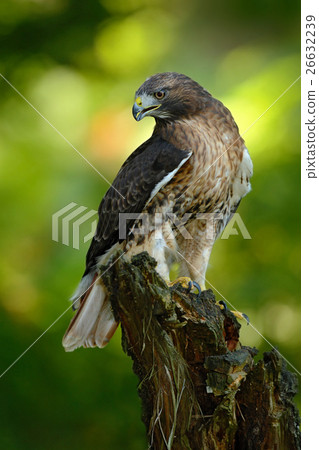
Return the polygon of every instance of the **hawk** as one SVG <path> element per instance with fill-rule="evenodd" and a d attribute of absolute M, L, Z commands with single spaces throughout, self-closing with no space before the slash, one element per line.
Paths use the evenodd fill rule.
<path fill-rule="evenodd" d="M 213 244 L 225 227 L 236 210 L 241 200 L 251 189 L 252 162 L 236 124 L 229 110 L 200 85 L 185 75 L 171 72 L 157 74 L 147 79 L 136 92 L 132 115 L 138 122 L 149 115 L 156 120 L 152 136 L 132 153 L 124 163 L 99 206 L 99 221 L 86 258 L 86 269 L 72 300 L 77 310 L 63 338 L 63 345 L 66 351 L 72 351 L 79 347 L 104 347 L 109 341 L 118 325 L 113 315 L 111 304 L 100 276 L 102 269 L 116 252 L 123 251 L 123 257 L 129 258 L 146 250 L 157 262 L 157 271 L 169 283 L 170 264 L 178 260 L 180 276 L 205 290 L 205 275 Z"/>

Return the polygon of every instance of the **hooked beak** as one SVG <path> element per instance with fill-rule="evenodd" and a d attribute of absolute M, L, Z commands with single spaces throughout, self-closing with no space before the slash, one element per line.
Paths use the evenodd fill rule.
<path fill-rule="evenodd" d="M 138 97 L 135 102 L 132 109 L 132 114 L 136 121 L 139 121 L 143 119 L 146 115 L 150 115 L 149 113 L 157 109 L 162 105 L 160 104 L 154 105 L 150 105 L 147 107 L 143 107 L 142 104 L 140 97 Z"/>
<path fill-rule="evenodd" d="M 132 111 L 133 117 L 134 117 L 136 121 L 140 121 L 143 117 L 143 107 L 138 105 L 136 104 L 138 103 L 134 103 Z"/>

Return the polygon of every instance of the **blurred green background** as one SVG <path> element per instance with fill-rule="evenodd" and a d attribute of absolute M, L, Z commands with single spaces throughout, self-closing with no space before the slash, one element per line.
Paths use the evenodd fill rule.
<path fill-rule="evenodd" d="M 153 122 L 150 118 L 137 125 L 130 114 L 135 91 L 148 75 L 162 71 L 177 71 L 189 75 L 207 88 L 231 110 L 245 139 L 254 163 L 253 189 L 238 210 L 252 238 L 244 241 L 240 233 L 218 241 L 213 251 L 207 279 L 237 308 L 247 313 L 255 327 L 299 370 L 300 366 L 300 176 L 299 156 L 300 136 L 300 82 L 296 83 L 264 116 L 249 128 L 299 75 L 299 2 L 236 0 L 221 2 L 205 0 L 111 0 L 89 1 L 67 0 L 2 0 L 0 4 L 1 72 L 107 179 L 112 180 L 124 159 L 151 133 Z M 1 373 L 69 307 L 67 300 L 82 274 L 88 243 L 81 245 L 80 250 L 53 241 L 51 235 L 51 215 L 71 202 L 96 210 L 108 185 L 4 80 L 0 79 L 0 126 L 1 246 L 0 307 Z M 0 379 L 1 411 L 0 447 L 7 449 L 146 449 L 144 426 L 140 420 L 140 403 L 136 392 L 137 380 L 131 369 L 131 361 L 121 351 L 120 330 L 105 350 L 78 350 L 70 355 L 63 352 L 61 340 L 72 314 L 70 310 Z M 242 342 L 265 351 L 271 348 L 252 327 L 242 326 Z"/>

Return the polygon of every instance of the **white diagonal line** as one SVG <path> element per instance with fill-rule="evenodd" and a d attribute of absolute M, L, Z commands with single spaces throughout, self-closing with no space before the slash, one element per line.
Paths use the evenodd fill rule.
<path fill-rule="evenodd" d="M 280 98 L 282 98 L 301 77 L 301 75 L 283 92 L 254 122 L 250 124 L 248 128 L 228 147 L 226 149 L 205 171 L 192 183 L 188 186 L 186 190 L 177 198 L 177 200 L 185 194 L 192 185 L 196 184 L 199 179 L 213 166 L 214 166 L 221 157 L 243 136 L 247 133 L 249 129 L 255 125 L 269 110 L 277 103 Z"/>
<path fill-rule="evenodd" d="M 71 308 L 72 308 L 73 304 L 72 304 L 52 323 L 34 342 L 22 353 L 21 353 L 19 357 L 18 356 L 14 362 L 9 366 L 7 368 L 0 376 L 1 379 L 18 361 L 35 345 L 44 335 L 48 330 L 56 324 L 61 317 L 63 317 L 66 312 Z"/>
<path fill-rule="evenodd" d="M 111 187 L 124 199 L 123 195 L 102 175 L 78 149 L 57 129 L 48 119 L 41 114 L 36 107 L 29 102 L 17 88 L 15 88 L 0 72 L 0 75 L 5 82 L 28 104 L 49 126 L 55 130 L 58 135 L 70 146 L 75 150 L 77 154 L 83 158 L 93 169 L 97 173 L 107 182 L 110 186 Z"/>
<path fill-rule="evenodd" d="M 259 334 L 262 339 L 273 349 L 297 372 L 295 373 L 299 374 L 301 377 L 301 373 L 298 370 L 279 350 L 264 336 L 259 331 L 251 322 L 249 322 L 249 326 L 251 326 L 257 334 Z M 224 297 L 208 280 L 208 283 L 226 302 L 230 304 L 233 309 L 238 312 L 239 312 L 231 303 L 231 302 Z"/>
<path fill-rule="evenodd" d="M 257 122 L 261 119 L 260 118 L 264 116 L 279 100 L 280 99 L 290 90 L 301 77 L 301 75 L 294 80 L 290 85 L 268 108 L 245 130 L 242 134 L 243 135 L 245 135 L 250 128 Z"/>
<path fill-rule="evenodd" d="M 28 348 L 15 359 L 11 365 L 7 367 L 7 369 L 0 375 L 0 379 L 22 358 L 51 328 L 64 316 L 69 309 L 71 309 L 75 301 L 82 297 L 91 287 L 91 284 L 76 300 L 72 302 L 70 306 L 53 322 L 51 324 Z M 121 254 L 98 278 L 97 276 L 96 280 L 93 282 L 95 283 L 117 262 L 127 251 Z"/>
<path fill-rule="evenodd" d="M 301 377 L 301 374 L 294 365 L 277 350 L 270 341 L 266 339 L 250 321 L 249 324 L 268 344 L 285 360 Z M 235 306 L 231 304 L 231 302 L 224 297 L 207 279 L 208 278 L 204 277 L 205 281 L 226 301 L 236 312 L 239 312 Z M 202 276 L 202 275 L 199 270 L 196 269 L 181 253 L 177 250 L 175 251 L 195 270 L 198 274 Z"/>

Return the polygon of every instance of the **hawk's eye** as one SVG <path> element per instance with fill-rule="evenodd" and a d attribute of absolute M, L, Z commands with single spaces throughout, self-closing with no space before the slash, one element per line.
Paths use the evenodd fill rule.
<path fill-rule="evenodd" d="M 154 95 L 156 98 L 160 100 L 164 98 L 165 94 L 165 92 L 163 91 L 157 91 L 159 92 L 155 92 Z"/>

